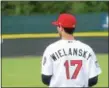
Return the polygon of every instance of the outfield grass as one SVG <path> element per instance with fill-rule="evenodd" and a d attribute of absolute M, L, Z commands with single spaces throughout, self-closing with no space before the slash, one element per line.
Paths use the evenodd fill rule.
<path fill-rule="evenodd" d="M 2 58 L 2 87 L 44 87 L 46 86 L 42 84 L 41 79 L 40 68 L 41 70 L 40 66 L 41 64 L 40 60 L 41 62 L 41 57 L 18 57 L 14 58 Z M 98 87 L 108 87 L 108 54 L 97 54 L 98 60 L 102 69 L 102 73 L 99 77 L 99 81 L 97 85 L 95 86 Z"/>

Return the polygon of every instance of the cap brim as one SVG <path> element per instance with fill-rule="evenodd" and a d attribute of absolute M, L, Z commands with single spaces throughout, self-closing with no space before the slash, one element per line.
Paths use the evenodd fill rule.
<path fill-rule="evenodd" d="M 55 26 L 58 26 L 59 25 L 57 21 L 55 21 L 51 23 Z"/>

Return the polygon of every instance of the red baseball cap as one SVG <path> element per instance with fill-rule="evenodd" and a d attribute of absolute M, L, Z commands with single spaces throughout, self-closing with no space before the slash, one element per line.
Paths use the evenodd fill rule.
<path fill-rule="evenodd" d="M 52 22 L 53 25 L 57 26 L 61 26 L 67 28 L 73 28 L 76 24 L 76 20 L 75 16 L 71 15 L 72 14 L 62 13 L 64 14 L 60 14 L 60 16 L 59 16 L 57 21 Z"/>

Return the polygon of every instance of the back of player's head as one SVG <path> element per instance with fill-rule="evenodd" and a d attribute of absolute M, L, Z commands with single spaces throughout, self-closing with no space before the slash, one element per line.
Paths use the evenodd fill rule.
<path fill-rule="evenodd" d="M 69 34 L 72 34 L 74 32 L 76 24 L 76 20 L 75 16 L 71 15 L 73 14 L 64 13 L 62 14 L 60 14 L 57 20 L 57 21 L 52 22 L 53 25 L 57 26 L 61 27 L 59 26 L 63 27 L 64 31 Z"/>
<path fill-rule="evenodd" d="M 64 31 L 69 34 L 73 34 L 75 30 L 75 28 L 64 28 Z"/>

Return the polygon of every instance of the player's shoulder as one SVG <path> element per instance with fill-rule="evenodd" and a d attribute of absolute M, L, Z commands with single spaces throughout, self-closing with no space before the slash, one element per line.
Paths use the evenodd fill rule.
<path fill-rule="evenodd" d="M 61 41 L 62 40 L 58 40 L 50 44 L 46 47 L 46 51 L 50 51 L 58 46 L 59 48 Z"/>
<path fill-rule="evenodd" d="M 79 47 L 84 47 L 82 48 L 86 49 L 90 51 L 93 51 L 92 47 L 89 45 L 83 42 L 78 40 L 77 42 L 79 43 L 77 44 L 81 46 Z"/>

